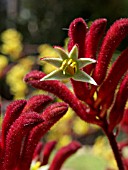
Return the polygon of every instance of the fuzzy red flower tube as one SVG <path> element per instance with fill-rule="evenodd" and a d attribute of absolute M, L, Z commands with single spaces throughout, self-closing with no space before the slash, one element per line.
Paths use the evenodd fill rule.
<path fill-rule="evenodd" d="M 51 163 L 49 170 L 60 170 L 60 169 L 62 165 L 66 159 L 77 151 L 81 146 L 81 144 L 79 142 L 75 141 L 72 142 L 68 145 L 64 147 L 61 148 L 56 154 L 54 158 Z"/>
<path fill-rule="evenodd" d="M 11 103 L 7 108 L 5 116 L 3 120 L 1 137 L 0 142 L 1 140 L 0 147 L 0 169 L 5 170 L 20 170 L 24 169 L 29 170 L 33 159 L 37 158 L 37 156 L 41 150 L 42 146 L 41 144 L 37 149 L 37 145 L 39 144 L 40 140 L 47 131 L 65 114 L 68 108 L 67 104 L 63 102 L 59 102 L 52 104 L 50 103 L 54 100 L 52 98 L 46 95 L 36 95 L 27 100 L 29 101 L 23 100 L 17 100 Z M 46 155 L 46 159 L 48 159 L 48 155 Z"/>
<path fill-rule="evenodd" d="M 57 103 L 53 104 L 47 108 L 45 110 L 41 115 L 44 122 L 40 124 L 34 128 L 33 129 L 29 134 L 27 140 L 24 145 L 23 150 L 23 152 L 20 159 L 20 164 L 19 166 L 21 169 L 28 170 L 30 166 L 32 158 L 33 153 L 34 155 L 34 150 L 35 150 L 38 143 L 43 135 L 59 120 L 66 112 L 68 108 L 67 104 L 63 103 Z"/>
<path fill-rule="evenodd" d="M 15 120 L 19 117 L 22 111 L 26 104 L 26 100 L 17 100 L 19 101 L 15 101 L 10 104 L 7 108 L 4 119 L 2 125 L 2 147 L 4 147 L 6 139 L 6 136 L 10 127 Z"/>
<path fill-rule="evenodd" d="M 55 147 L 57 142 L 55 141 L 49 141 L 51 142 L 47 142 L 44 147 L 42 154 L 43 158 L 41 165 L 44 165 L 48 164 L 48 161 L 51 153 Z"/>
<path fill-rule="evenodd" d="M 103 18 L 95 20 L 90 27 L 89 30 L 86 23 L 82 18 L 77 18 L 72 21 L 69 27 L 68 37 L 69 35 L 68 53 L 62 48 L 55 48 L 55 50 L 59 51 L 60 59 L 45 59 L 45 61 L 52 63 L 59 68 L 46 76 L 43 72 L 37 71 L 33 71 L 27 74 L 24 79 L 28 84 L 36 88 L 40 89 L 45 90 L 52 93 L 61 99 L 69 105 L 76 113 L 80 118 L 89 123 L 97 124 L 101 127 L 108 138 L 116 160 L 119 170 L 125 170 L 122 159 L 113 130 L 120 124 L 126 110 L 125 106 L 127 102 L 127 84 L 128 62 L 127 63 L 128 55 L 128 48 L 124 49 L 115 60 L 112 64 L 111 59 L 116 49 L 120 44 L 123 39 L 128 35 L 128 18 L 118 19 L 108 30 L 105 36 L 104 35 L 107 20 Z M 69 78 L 71 82 L 74 91 L 74 95 L 65 84 L 61 82 L 61 78 Z M 103 42 L 101 39 L 103 36 L 103 40 Z M 87 63 L 86 58 L 88 61 Z M 98 60 L 95 62 L 93 61 Z"/>
<path fill-rule="evenodd" d="M 43 121 L 42 117 L 38 114 L 34 112 L 29 112 L 31 113 L 21 115 L 14 123 L 11 127 L 8 133 L 6 140 L 5 153 L 3 166 L 3 170 L 14 170 L 16 167 L 17 163 L 19 160 L 21 147 L 23 138 L 24 138 L 31 129 L 35 126 L 39 124 Z M 20 136 L 19 134 L 20 132 Z"/>

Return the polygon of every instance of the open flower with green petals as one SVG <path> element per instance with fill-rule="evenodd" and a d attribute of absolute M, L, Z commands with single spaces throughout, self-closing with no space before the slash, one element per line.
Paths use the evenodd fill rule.
<path fill-rule="evenodd" d="M 74 45 L 72 49 L 68 55 L 63 49 L 59 47 L 55 47 L 55 48 L 58 53 L 60 57 L 61 58 L 42 58 L 41 60 L 45 61 L 59 68 L 53 71 L 49 74 L 42 78 L 40 81 L 49 80 L 60 80 L 68 78 L 71 78 L 77 81 L 86 82 L 94 85 L 98 85 L 97 84 L 92 77 L 91 77 L 86 73 L 82 70 L 81 69 L 86 66 L 88 65 L 96 62 L 96 60 L 89 58 L 79 58 L 78 60 L 78 49 L 76 45 Z"/>

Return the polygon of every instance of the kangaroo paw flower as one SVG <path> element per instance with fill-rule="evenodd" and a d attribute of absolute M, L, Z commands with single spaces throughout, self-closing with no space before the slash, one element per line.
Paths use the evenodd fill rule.
<path fill-rule="evenodd" d="M 56 154 L 54 158 L 51 163 L 50 168 L 49 166 L 49 170 L 60 170 L 61 167 L 65 160 L 73 154 L 81 147 L 80 143 L 79 143 L 75 141 L 72 142 L 66 146 L 61 148 Z"/>
<path fill-rule="evenodd" d="M 68 34 L 70 39 L 69 38 L 68 51 L 72 51 L 71 50 L 76 43 L 78 46 L 79 51 L 78 54 L 79 57 L 77 58 L 86 57 L 84 56 L 85 54 L 85 41 L 86 33 L 88 29 L 86 22 L 81 18 L 76 18 L 76 19 L 72 21 L 69 27 L 69 30 Z"/>
<path fill-rule="evenodd" d="M 6 139 L 7 134 L 10 127 L 14 121 L 18 118 L 26 104 L 26 100 L 17 100 L 13 102 L 7 107 L 7 108 L 4 119 L 2 125 L 2 147 L 4 147 Z"/>
<path fill-rule="evenodd" d="M 109 117 L 109 127 L 110 131 L 112 131 L 114 127 L 118 124 L 119 124 L 123 117 L 125 110 L 125 105 L 128 99 L 128 75 L 126 75 L 126 76 L 123 80 L 120 87 L 119 91 L 118 91 L 116 99 L 114 104 L 110 112 Z"/>
<path fill-rule="evenodd" d="M 33 71 L 29 73 L 25 76 L 24 80 L 29 84 L 36 88 L 40 89 L 45 90 L 54 94 L 64 101 L 64 102 L 68 103 L 73 110 L 82 118 L 80 119 L 87 120 L 87 115 L 86 117 L 85 108 L 84 110 L 81 106 L 82 104 L 72 92 L 62 83 L 56 80 L 49 81 L 51 80 L 45 81 L 40 81 L 41 78 L 44 77 L 45 74 L 43 72 L 37 71 Z"/>
<path fill-rule="evenodd" d="M 102 18 L 95 20 L 92 24 L 88 32 L 87 33 L 85 44 L 85 57 L 89 58 L 96 59 L 96 55 L 98 51 L 98 48 L 99 42 L 105 30 L 107 21 L 105 18 Z M 86 71 L 88 73 L 90 73 L 94 67 L 94 65 L 90 65 L 86 67 L 85 66 L 84 71 Z"/>
<path fill-rule="evenodd" d="M 27 102 L 27 103 L 24 109 L 23 108 L 23 113 L 31 111 L 40 112 L 42 111 L 42 108 L 43 110 L 45 106 L 46 108 L 47 104 L 49 104 L 52 100 L 52 98 L 46 95 L 38 95 L 31 97 Z"/>
<path fill-rule="evenodd" d="M 35 127 L 30 133 L 24 146 L 22 155 L 21 156 L 21 161 L 20 159 L 21 165 L 20 165 L 24 170 L 28 170 L 30 166 L 32 158 L 32 156 L 37 145 L 40 140 L 43 136 L 51 127 L 52 126 L 65 114 L 68 108 L 67 103 L 66 105 L 63 101 L 62 103 L 57 103 L 53 104 L 44 110 L 44 111 L 41 116 L 44 121 L 44 122 L 40 124 L 41 125 Z"/>
<path fill-rule="evenodd" d="M 126 18 L 118 20 L 117 20 L 110 28 L 107 33 L 104 39 L 98 56 L 98 60 L 93 74 L 93 77 L 99 85 L 101 84 L 105 77 L 107 72 L 107 68 L 113 53 L 122 40 L 128 35 L 128 19 Z"/>
<path fill-rule="evenodd" d="M 55 58 L 43 58 L 43 60 L 52 64 L 52 60 L 53 62 L 54 60 L 53 65 L 60 67 L 56 70 L 55 70 L 42 78 L 40 81 L 49 80 L 60 80 L 68 78 L 71 78 L 77 81 L 85 82 L 90 83 L 94 85 L 97 85 L 95 81 L 86 73 L 80 69 L 92 63 L 93 63 L 97 62 L 93 59 L 89 58 L 82 58 L 78 59 L 78 50 L 76 44 L 72 49 L 68 55 L 62 48 L 56 47 L 57 52 L 58 52 L 61 58 L 61 60 L 59 60 Z M 54 63 L 57 62 L 57 64 Z"/>
<path fill-rule="evenodd" d="M 114 97 L 114 94 L 117 86 L 120 80 L 125 73 L 128 69 L 128 61 L 127 63 L 128 57 L 128 47 L 127 50 L 126 48 L 113 64 L 109 72 L 107 77 L 101 86 L 98 93 L 98 97 L 96 103 L 94 104 L 98 106 L 100 104 L 104 105 L 104 108 L 109 108 L 111 104 Z M 106 94 L 105 92 L 106 90 Z"/>
<path fill-rule="evenodd" d="M 51 153 L 55 147 L 55 146 L 57 142 L 55 141 L 49 141 L 51 142 L 47 142 L 44 147 L 42 154 L 43 155 L 43 159 L 41 165 L 47 165 L 48 163 L 49 158 Z"/>
<path fill-rule="evenodd" d="M 20 156 L 21 152 L 21 148 L 22 142 L 27 134 L 33 127 L 38 125 L 39 124 L 43 122 L 43 118 L 38 114 L 34 112 L 29 112 L 31 113 L 21 115 L 13 124 L 9 130 L 6 140 L 5 153 L 3 166 L 3 170 L 14 170 L 16 166 Z"/>

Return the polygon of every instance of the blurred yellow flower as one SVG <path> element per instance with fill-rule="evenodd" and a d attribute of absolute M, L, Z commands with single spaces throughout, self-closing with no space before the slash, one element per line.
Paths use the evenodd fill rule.
<path fill-rule="evenodd" d="M 76 117 L 73 122 L 73 131 L 79 136 L 86 134 L 87 134 L 87 133 L 89 130 L 89 126 L 86 122 L 82 120 L 78 117 Z"/>
<path fill-rule="evenodd" d="M 12 28 L 5 30 L 1 35 L 1 39 L 3 42 L 7 42 L 8 41 L 12 42 L 13 40 L 22 41 L 22 35 L 16 30 Z"/>
<path fill-rule="evenodd" d="M 3 56 L 5 55 L 0 55 L 0 75 L 2 71 L 8 64 L 8 60 L 7 57 Z"/>
<path fill-rule="evenodd" d="M 47 44 L 43 44 L 39 46 L 38 50 L 40 54 L 39 58 L 42 58 L 47 56 L 48 57 L 59 57 L 57 52 L 55 51 L 53 47 Z M 43 71 L 47 74 L 51 72 L 57 68 L 51 64 L 44 62 L 46 61 L 41 62 L 43 61 L 40 62 L 43 63 Z"/>
<path fill-rule="evenodd" d="M 21 35 L 17 30 L 13 29 L 7 29 L 9 30 L 5 30 L 1 35 L 1 39 L 3 43 L 1 47 L 1 51 L 2 53 L 10 55 L 10 58 L 13 60 L 17 59 L 18 58 L 19 58 L 21 52 L 23 47 L 22 46 L 22 37 Z"/>
<path fill-rule="evenodd" d="M 32 66 L 34 63 L 35 62 L 30 59 L 32 58 L 27 57 L 29 58 L 26 58 L 20 59 L 18 64 L 13 67 L 12 68 L 8 73 L 6 79 L 7 84 L 10 86 L 11 93 L 14 95 L 14 99 L 16 99 L 25 98 L 25 94 L 27 90 L 27 84 L 23 81 L 23 77 L 27 74 L 26 73 L 30 71 Z"/>
<path fill-rule="evenodd" d="M 31 165 L 31 166 L 30 170 L 38 170 L 39 166 L 40 168 L 41 162 L 37 161 L 38 162 L 34 161 L 33 161 Z"/>
<path fill-rule="evenodd" d="M 93 146 L 93 152 L 94 154 L 104 158 L 107 162 L 108 162 L 110 163 L 106 166 L 110 166 L 106 168 L 111 168 L 115 170 L 119 170 L 118 169 L 113 153 L 108 142 L 106 137 L 98 137 L 96 140 L 94 145 Z"/>

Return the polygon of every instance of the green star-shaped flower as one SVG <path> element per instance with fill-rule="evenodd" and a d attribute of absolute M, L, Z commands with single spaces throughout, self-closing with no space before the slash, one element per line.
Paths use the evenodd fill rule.
<path fill-rule="evenodd" d="M 49 80 L 60 80 L 68 78 L 71 78 L 77 81 L 86 82 L 94 85 L 98 85 L 97 84 L 92 77 L 91 78 L 88 74 L 80 69 L 92 63 L 95 63 L 96 61 L 96 60 L 89 58 L 79 58 L 78 60 L 78 49 L 76 45 L 72 47 L 72 49 L 68 55 L 62 48 L 56 47 L 55 48 L 58 53 L 60 57 L 61 58 L 42 58 L 41 60 L 45 61 L 59 68 L 55 70 L 50 73 L 42 78 L 40 81 Z"/>

